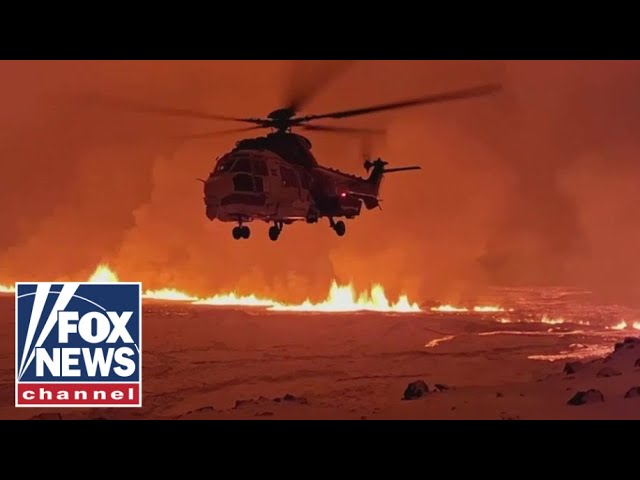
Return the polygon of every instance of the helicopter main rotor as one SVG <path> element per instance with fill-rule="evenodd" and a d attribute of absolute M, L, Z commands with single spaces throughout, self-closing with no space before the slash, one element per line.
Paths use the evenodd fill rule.
<path fill-rule="evenodd" d="M 214 131 L 188 136 L 182 138 L 205 138 L 266 128 L 270 128 L 278 132 L 290 132 L 294 127 L 309 131 L 316 131 L 332 133 L 359 134 L 375 134 L 384 133 L 383 130 L 354 127 L 313 124 L 309 123 L 324 119 L 341 119 L 406 108 L 461 100 L 490 95 L 501 90 L 501 84 L 485 84 L 463 89 L 453 90 L 401 101 L 374 105 L 366 107 L 319 114 L 303 115 L 299 116 L 298 112 L 322 86 L 327 84 L 330 78 L 335 76 L 346 68 L 344 63 L 338 68 L 334 68 L 326 75 L 316 75 L 315 83 L 302 90 L 297 91 L 290 95 L 288 106 L 274 110 L 264 118 L 256 117 L 234 117 L 187 109 L 162 107 L 130 101 L 109 99 L 111 103 L 135 112 L 206 120 L 225 121 L 253 124 L 249 127 Z"/>

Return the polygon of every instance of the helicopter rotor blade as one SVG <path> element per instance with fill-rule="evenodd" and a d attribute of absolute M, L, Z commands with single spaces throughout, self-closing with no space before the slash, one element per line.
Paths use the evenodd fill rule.
<path fill-rule="evenodd" d="M 261 129 L 267 127 L 259 126 L 251 126 L 253 127 L 240 128 L 224 130 L 205 132 L 197 134 L 184 135 L 177 137 L 177 139 L 184 140 L 193 140 L 209 138 L 214 138 L 219 136 L 223 136 L 228 134 L 244 132 Z"/>
<path fill-rule="evenodd" d="M 265 124 L 264 120 L 256 118 L 240 118 L 214 114 L 190 109 L 182 108 L 164 107 L 137 101 L 100 94 L 93 94 L 85 98 L 90 102 L 109 106 L 125 110 L 134 113 L 156 114 L 168 116 L 183 117 L 197 119 L 229 121 L 248 123 L 252 123 L 260 125 Z"/>
<path fill-rule="evenodd" d="M 422 105 L 432 104 L 465 99 L 488 95 L 498 92 L 502 87 L 497 84 L 490 84 L 459 90 L 440 93 L 418 98 L 397 102 L 349 110 L 316 115 L 309 115 L 292 119 L 293 125 L 320 119 L 329 118 L 338 119 L 404 108 Z"/>
<path fill-rule="evenodd" d="M 356 61 L 350 60 L 329 61 L 325 62 L 321 71 L 312 71 L 306 67 L 317 64 L 317 62 L 312 63 L 308 61 L 300 60 L 294 62 L 288 90 L 284 104 L 295 113 L 305 106 L 317 93 L 351 66 Z"/>
<path fill-rule="evenodd" d="M 343 127 L 323 125 L 301 125 L 300 128 L 305 130 L 312 131 L 319 131 L 333 133 L 357 134 L 376 135 L 381 135 L 386 133 L 386 131 L 381 129 L 372 129 L 352 127 Z"/>

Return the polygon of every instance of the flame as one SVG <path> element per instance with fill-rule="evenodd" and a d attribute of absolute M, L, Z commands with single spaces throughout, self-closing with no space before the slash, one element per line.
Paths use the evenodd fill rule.
<path fill-rule="evenodd" d="M 233 292 L 228 294 L 220 294 L 204 299 L 196 299 L 193 303 L 197 305 L 231 306 L 267 307 L 273 306 L 276 302 L 269 300 L 257 298 L 255 295 L 246 296 L 238 295 Z"/>
<path fill-rule="evenodd" d="M 328 297 L 324 302 L 314 304 L 307 299 L 302 305 L 287 305 L 279 303 L 275 303 L 270 309 L 276 311 L 339 312 L 369 311 L 410 313 L 422 311 L 417 304 L 411 304 L 405 295 L 400 296 L 398 302 L 394 304 L 390 304 L 381 285 L 377 284 L 372 287 L 370 292 L 363 292 L 357 297 L 354 288 L 350 285 L 344 286 L 340 286 L 333 280 Z"/>
<path fill-rule="evenodd" d="M 433 312 L 446 313 L 462 313 L 471 311 L 465 307 L 458 307 L 447 304 L 446 305 L 442 305 L 429 309 Z M 506 310 L 499 306 L 492 305 L 488 306 L 474 306 L 472 311 L 476 313 L 494 313 L 503 312 Z"/>
<path fill-rule="evenodd" d="M 628 326 L 627 322 L 623 320 L 617 324 L 611 327 L 614 330 L 623 330 L 627 328 Z"/>
<path fill-rule="evenodd" d="M 497 306 L 476 306 L 473 308 L 474 312 L 485 313 L 489 313 L 502 312 L 506 311 L 501 307 Z"/>
<path fill-rule="evenodd" d="M 552 318 L 545 314 L 541 319 L 541 323 L 546 324 L 553 325 L 562 324 L 566 321 L 562 318 Z"/>
<path fill-rule="evenodd" d="M 194 301 L 198 300 L 197 298 L 173 288 L 166 288 L 159 290 L 148 290 L 143 293 L 143 298 L 150 299 L 173 301 Z"/>
<path fill-rule="evenodd" d="M 15 287 L 10 285 L 4 285 L 0 284 L 0 293 L 15 293 Z"/>
<path fill-rule="evenodd" d="M 98 283 L 115 283 L 119 281 L 118 277 L 108 266 L 104 264 L 100 264 L 96 269 L 87 282 Z"/>
<path fill-rule="evenodd" d="M 442 305 L 440 306 L 431 308 L 431 311 L 435 312 L 448 313 L 453 313 L 468 312 L 468 309 L 464 307 L 457 307 L 450 305 Z"/>
<path fill-rule="evenodd" d="M 640 322 L 634 322 L 632 326 L 634 330 L 640 330 Z"/>
<path fill-rule="evenodd" d="M 157 300 L 190 302 L 195 305 L 266 307 L 271 311 L 326 312 L 345 312 L 368 311 L 406 313 L 422 311 L 416 303 L 410 303 L 406 295 L 400 296 L 397 302 L 392 304 L 387 298 L 382 286 L 378 284 L 374 285 L 369 292 L 363 292 L 357 295 L 352 285 L 340 286 L 333 280 L 327 299 L 319 303 L 315 304 L 308 300 L 298 305 L 285 304 L 273 299 L 260 298 L 254 295 L 240 295 L 235 292 L 220 294 L 206 298 L 201 298 L 174 288 L 166 288 L 158 290 L 148 290 L 143 293 L 143 298 Z M 88 282 L 101 283 L 119 282 L 118 277 L 106 264 L 100 264 L 90 278 Z"/>

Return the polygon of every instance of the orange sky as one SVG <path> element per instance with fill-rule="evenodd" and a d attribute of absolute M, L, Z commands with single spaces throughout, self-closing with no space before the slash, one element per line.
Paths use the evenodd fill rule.
<path fill-rule="evenodd" d="M 291 61 L 0 62 L 0 145 L 2 162 L 0 200 L 0 282 L 86 277 L 100 261 L 110 263 L 125 280 L 142 280 L 148 289 L 171 285 L 202 294 L 235 288 L 278 296 L 284 300 L 301 300 L 308 296 L 325 297 L 331 277 L 365 287 L 372 281 L 384 283 L 391 297 L 404 290 L 414 299 L 455 300 L 492 284 L 575 284 L 627 301 L 640 299 L 640 227 L 637 218 L 640 139 L 640 62 L 358 62 L 314 98 L 303 113 L 316 113 L 396 100 L 487 81 L 501 81 L 506 89 L 500 96 L 345 120 L 339 124 L 385 127 L 389 133 L 374 149 L 394 165 L 422 164 L 424 170 L 387 177 L 383 186 L 383 210 L 366 212 L 357 220 L 347 222 L 347 235 L 339 239 L 326 224 L 290 226 L 275 244 L 268 239 L 266 224 L 254 224 L 250 241 L 233 241 L 229 224 L 210 223 L 204 215 L 201 186 L 195 179 L 207 175 L 216 157 L 233 147 L 236 136 L 180 144 L 175 136 L 230 127 L 216 122 L 131 115 L 87 103 L 84 94 L 99 92 L 176 107 L 191 107 L 228 115 L 263 116 L 282 104 L 291 81 Z M 357 139 L 309 133 L 317 157 L 322 163 L 363 175 Z M 318 65 L 310 64 L 296 78 L 297 85 L 309 81 Z"/>

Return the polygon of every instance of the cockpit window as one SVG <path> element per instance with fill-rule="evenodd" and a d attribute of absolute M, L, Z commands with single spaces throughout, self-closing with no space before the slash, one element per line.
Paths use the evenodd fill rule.
<path fill-rule="evenodd" d="M 239 158 L 235 163 L 232 168 L 231 172 L 236 172 L 251 173 L 251 164 L 249 159 L 247 158 Z"/>
<path fill-rule="evenodd" d="M 219 175 L 229 171 L 234 162 L 235 161 L 231 158 L 223 158 L 217 162 L 219 163 L 217 164 L 213 173 L 215 175 Z"/>

